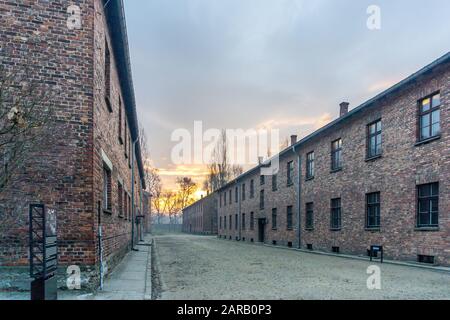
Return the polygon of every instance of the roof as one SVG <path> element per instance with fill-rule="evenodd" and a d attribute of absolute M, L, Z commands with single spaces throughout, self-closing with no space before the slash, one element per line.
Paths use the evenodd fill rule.
<path fill-rule="evenodd" d="M 450 52 L 447 52 L 446 54 L 419 70 L 403 80 L 384 91 L 348 112 L 347 114 L 333 121 L 303 138 L 295 144 L 288 147 L 275 156 L 281 157 L 294 150 L 296 150 L 303 145 L 323 133 L 330 130 L 343 123 L 363 111 L 375 106 L 384 99 L 398 92 L 416 81 L 421 77 L 428 74 L 437 68 L 450 62 Z M 270 163 L 270 159 L 263 163 L 245 172 L 216 191 L 222 190 L 238 182 L 245 177 L 255 172 L 268 163 Z"/>
<path fill-rule="evenodd" d="M 135 141 L 139 138 L 139 127 L 137 118 L 136 105 L 132 75 L 130 58 L 128 40 L 124 9 L 123 0 L 102 1 L 107 4 L 105 11 L 106 18 L 112 42 L 112 47 L 119 76 L 120 85 L 122 90 L 125 108 L 131 135 L 132 140 Z M 143 188 L 145 189 L 144 169 L 141 151 L 139 143 L 136 143 L 136 159 Z"/>

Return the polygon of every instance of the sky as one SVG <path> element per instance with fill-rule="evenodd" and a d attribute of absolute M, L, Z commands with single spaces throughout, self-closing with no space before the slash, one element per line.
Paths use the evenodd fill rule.
<path fill-rule="evenodd" d="M 202 121 L 203 129 L 248 129 L 266 127 L 279 129 L 281 142 L 293 134 L 303 137 L 338 117 L 340 102 L 349 101 L 351 110 L 449 51 L 450 28 L 449 24 L 450 0 L 413 1 L 409 0 L 341 0 L 124 0 L 133 75 L 139 120 L 145 128 L 153 165 L 158 168 L 165 188 L 173 188 L 177 176 L 189 176 L 201 184 L 206 171 L 203 164 L 176 164 L 171 156 L 172 150 L 178 144 L 170 139 L 176 129 L 193 130 L 194 121 Z M 376 5 L 380 10 L 379 28 L 369 29 L 366 22 L 374 17 L 372 12 L 367 12 L 370 5 Z"/>

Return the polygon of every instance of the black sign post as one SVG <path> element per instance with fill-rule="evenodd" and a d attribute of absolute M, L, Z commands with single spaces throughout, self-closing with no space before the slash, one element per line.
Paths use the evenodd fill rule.
<path fill-rule="evenodd" d="M 377 245 L 372 245 L 370 248 L 370 261 L 372 261 L 373 257 L 377 257 L 378 255 L 378 253 L 379 251 L 381 255 L 380 260 L 381 258 L 381 263 L 383 263 L 383 254 L 384 256 L 383 246 Z"/>
<path fill-rule="evenodd" d="M 57 237 L 56 210 L 46 210 L 44 205 L 40 204 L 31 204 L 29 210 L 29 217 L 30 221 L 29 230 L 30 262 L 30 276 L 34 279 L 31 284 L 31 300 L 57 300 L 57 279 L 56 275 L 57 267 Z"/>

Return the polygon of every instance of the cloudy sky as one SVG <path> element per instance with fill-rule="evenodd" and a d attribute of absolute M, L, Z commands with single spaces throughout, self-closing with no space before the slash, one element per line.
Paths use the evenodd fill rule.
<path fill-rule="evenodd" d="M 139 117 L 146 130 L 153 162 L 160 172 L 167 187 L 172 187 L 175 176 L 190 175 L 200 181 L 204 172 L 203 166 L 175 165 L 171 159 L 171 150 L 177 143 L 171 141 L 171 132 L 180 128 L 193 129 L 194 121 L 203 121 L 204 128 L 250 129 L 267 125 L 280 130 L 282 140 L 294 133 L 303 136 L 322 126 L 338 116 L 340 102 L 348 100 L 353 108 L 449 51 L 450 28 L 449 24 L 450 0 L 413 1 L 409 0 L 341 0 L 144 0 L 125 0 L 125 7 Z M 376 4 L 381 10 L 381 30 L 369 30 L 367 8 Z"/>

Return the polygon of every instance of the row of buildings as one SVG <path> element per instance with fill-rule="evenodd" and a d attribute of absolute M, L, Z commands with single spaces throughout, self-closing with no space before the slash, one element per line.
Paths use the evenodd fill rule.
<path fill-rule="evenodd" d="M 450 265 L 450 52 L 368 101 L 350 111 L 348 102 L 340 104 L 340 117 L 297 142 L 297 136 L 292 136 L 291 146 L 277 155 L 280 168 L 275 175 L 261 175 L 261 168 L 272 164 L 270 159 L 236 178 L 211 195 L 185 209 L 183 218 L 184 232 L 217 234 L 218 238 L 356 255 L 368 255 L 371 245 L 383 245 L 385 258 Z M 217 228 L 204 222 L 217 219 Z"/>
<path fill-rule="evenodd" d="M 45 85 L 47 89 L 58 92 L 51 98 L 59 134 L 57 142 L 36 152 L 17 175 L 14 184 L 0 194 L 2 215 L 14 214 L 20 217 L 0 235 L 0 260 L 2 266 L 14 266 L 15 270 L 28 264 L 28 206 L 35 203 L 44 204 L 49 208 L 56 210 L 57 216 L 59 266 L 79 265 L 82 269 L 83 279 L 91 283 L 98 283 L 100 270 L 110 271 L 142 236 L 149 224 L 149 194 L 145 192 L 144 166 L 139 143 L 139 132 L 128 45 L 123 0 L 82 0 L 73 3 L 69 1 L 10 2 L 0 1 L 0 11 L 2 17 L 0 63 L 6 72 L 28 69 L 30 81 Z"/>

